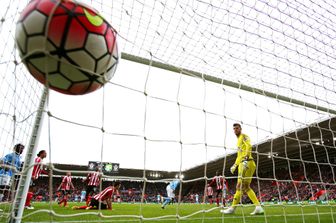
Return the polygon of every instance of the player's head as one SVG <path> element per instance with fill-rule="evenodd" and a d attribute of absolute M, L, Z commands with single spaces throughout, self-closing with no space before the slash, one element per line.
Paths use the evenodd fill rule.
<path fill-rule="evenodd" d="M 233 125 L 233 129 L 236 136 L 239 136 L 241 134 L 242 128 L 240 124 L 238 123 L 234 123 Z"/>
<path fill-rule="evenodd" d="M 220 171 L 217 170 L 216 172 L 216 176 L 220 176 L 221 175 Z"/>
<path fill-rule="evenodd" d="M 46 158 L 47 156 L 47 152 L 44 150 L 40 150 L 42 151 L 38 151 L 40 152 L 36 155 L 42 159 Z"/>
<path fill-rule="evenodd" d="M 16 144 L 13 149 L 14 149 L 14 152 L 18 154 L 22 154 L 23 151 L 25 147 L 23 146 L 25 145 L 23 145 L 19 143 L 20 144 Z"/>
<path fill-rule="evenodd" d="M 66 176 L 71 176 L 71 172 L 66 172 Z"/>
<path fill-rule="evenodd" d="M 117 189 L 119 189 L 121 185 L 120 182 L 121 181 L 118 181 L 114 182 L 113 186 Z"/>
<path fill-rule="evenodd" d="M 96 167 L 96 171 L 99 172 L 101 171 L 101 165 L 97 165 Z"/>

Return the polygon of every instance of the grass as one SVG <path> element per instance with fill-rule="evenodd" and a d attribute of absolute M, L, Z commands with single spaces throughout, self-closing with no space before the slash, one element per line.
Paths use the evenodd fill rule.
<path fill-rule="evenodd" d="M 264 222 L 277 223 L 283 222 L 294 223 L 315 223 L 313 222 L 327 223 L 336 222 L 336 205 L 305 205 L 301 206 L 293 205 L 274 205 L 265 207 L 265 215 L 257 216 L 250 216 L 249 213 L 253 211 L 254 206 L 248 206 L 238 207 L 234 215 L 222 215 L 216 206 L 207 204 L 193 204 L 169 205 L 163 211 L 158 204 L 128 204 L 124 203 L 120 204 L 113 204 L 113 210 L 102 210 L 100 214 L 97 210 L 72 210 L 71 207 L 75 205 L 83 205 L 78 203 L 69 203 L 69 207 L 60 207 L 56 204 L 40 203 L 34 203 L 35 210 L 25 210 L 22 222 L 67 222 L 71 223 L 80 222 L 118 222 L 122 223 L 131 222 L 140 222 L 140 215 L 142 212 L 143 222 L 177 222 L 176 215 L 178 211 L 180 217 L 179 222 L 186 223 L 200 223 L 205 222 L 213 223 L 217 222 L 240 223 L 260 223 Z M 7 222 L 5 214 L 0 217 L 0 222 Z M 0 205 L 0 208 L 6 210 L 10 209 L 8 205 Z M 158 218 L 156 220 L 151 218 Z"/>

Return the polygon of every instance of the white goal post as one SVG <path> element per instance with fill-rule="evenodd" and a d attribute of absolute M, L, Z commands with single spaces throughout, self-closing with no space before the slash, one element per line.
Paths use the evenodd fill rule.
<path fill-rule="evenodd" d="M 61 95 L 39 84 L 28 72 L 20 60 L 15 45 L 14 35 L 16 21 L 29 0 L 4 0 L 0 9 L 0 120 L 0 161 L 5 160 L 7 155 L 13 153 L 13 146 L 20 142 L 26 147 L 20 159 L 24 162 L 21 170 L 10 175 L 12 185 L 0 185 L 0 221 L 29 222 L 36 216 L 41 215 L 41 221 L 84 221 L 83 218 L 106 221 L 117 220 L 157 221 L 167 219 L 172 221 L 191 220 L 196 216 L 204 222 L 212 218 L 223 221 L 232 218 L 220 214 L 221 207 L 207 205 L 206 188 L 218 170 L 227 180 L 230 188 L 225 199 L 230 206 L 232 203 L 237 174 L 230 174 L 230 168 L 235 159 L 237 138 L 232 131 L 232 123 L 240 123 L 253 144 L 253 156 L 257 165 L 251 186 L 266 209 L 265 218 L 259 218 L 267 223 L 272 218 L 290 222 L 292 217 L 303 219 L 316 215 L 319 222 L 324 222 L 319 217 L 325 215 L 334 223 L 336 183 L 334 170 L 336 166 L 336 131 L 333 126 L 336 115 L 336 27 L 336 5 L 330 1 L 292 0 L 267 1 L 263 0 L 194 1 L 160 0 L 153 1 L 123 0 L 83 0 L 79 1 L 94 7 L 117 30 L 122 59 L 115 75 L 102 89 L 89 95 L 77 97 Z M 102 177 L 98 191 L 103 190 L 107 182 L 119 180 L 137 188 L 139 199 L 130 201 L 140 206 L 136 213 L 121 214 L 117 211 L 110 214 L 99 209 L 85 213 L 75 211 L 67 215 L 54 208 L 56 204 L 53 199 L 56 179 L 51 175 L 48 180 L 48 205 L 27 213 L 24 208 L 37 149 L 47 149 L 50 171 L 64 176 L 68 170 L 84 179 L 89 171 L 85 166 L 90 161 L 118 163 L 124 172 L 114 175 L 105 174 L 99 170 Z M 164 185 L 177 178 L 182 183 L 176 192 L 177 202 L 173 214 L 164 211 L 147 214 L 146 193 L 167 192 Z M 251 220 L 249 200 L 242 199 L 241 214 L 235 217 L 243 222 Z M 191 211 L 183 204 L 195 201 L 195 194 L 200 197 L 201 204 Z M 75 165 L 63 169 L 56 169 L 54 163 Z M 288 213 L 285 205 L 292 205 L 299 213 Z M 279 212 L 267 214 L 267 210 L 279 206 Z M 128 198 L 128 188 L 124 188 L 124 196 Z M 315 210 L 305 213 L 307 206 Z M 322 190 L 324 196 L 315 195 Z"/>

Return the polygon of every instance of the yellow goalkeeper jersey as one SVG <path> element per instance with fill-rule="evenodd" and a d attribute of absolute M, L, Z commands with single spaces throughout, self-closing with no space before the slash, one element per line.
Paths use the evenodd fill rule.
<path fill-rule="evenodd" d="M 235 163 L 237 165 L 238 165 L 243 161 L 246 159 L 249 160 L 249 159 L 253 159 L 251 152 L 252 151 L 252 147 L 250 142 L 250 138 L 245 134 L 241 133 L 239 137 L 238 136 L 237 149 L 238 147 L 237 157 Z"/>

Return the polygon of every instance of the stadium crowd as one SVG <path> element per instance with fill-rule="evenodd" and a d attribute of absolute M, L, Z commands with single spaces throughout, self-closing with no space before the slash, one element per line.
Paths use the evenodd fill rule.
<path fill-rule="evenodd" d="M 320 198 L 316 196 L 322 191 L 326 191 L 325 195 L 325 199 L 332 200 L 336 200 L 336 185 L 333 177 L 333 173 L 329 167 L 320 167 L 320 170 L 309 167 L 309 171 L 303 169 L 301 165 L 290 169 L 291 171 L 279 169 L 276 173 L 276 179 L 271 175 L 263 176 L 253 182 L 251 186 L 256 192 L 259 199 L 263 202 L 276 202 L 280 201 L 293 202 L 315 200 Z M 205 180 L 196 182 L 183 184 L 182 197 L 181 202 L 193 202 L 198 203 L 204 202 Z M 140 202 L 142 197 L 142 192 L 143 182 L 122 181 L 120 189 L 120 200 L 123 202 Z M 143 201 L 146 202 L 158 202 L 158 195 L 165 196 L 166 187 L 166 183 L 147 183 Z M 49 200 L 49 177 L 42 177 L 36 184 L 36 190 L 34 200 L 43 201 Z M 81 192 L 86 189 L 83 183 L 83 178 L 79 178 L 73 177 L 72 181 L 75 188 L 69 197 L 69 201 L 81 201 Z M 227 179 L 228 189 L 225 196 L 227 201 L 232 201 L 235 188 L 235 179 Z M 54 176 L 52 181 L 53 191 L 52 199 L 57 200 L 59 193 L 57 189 L 61 182 L 62 178 Z M 102 186 L 102 190 L 112 183 L 109 181 L 103 181 Z M 247 196 L 243 198 L 244 202 L 249 202 Z"/>

